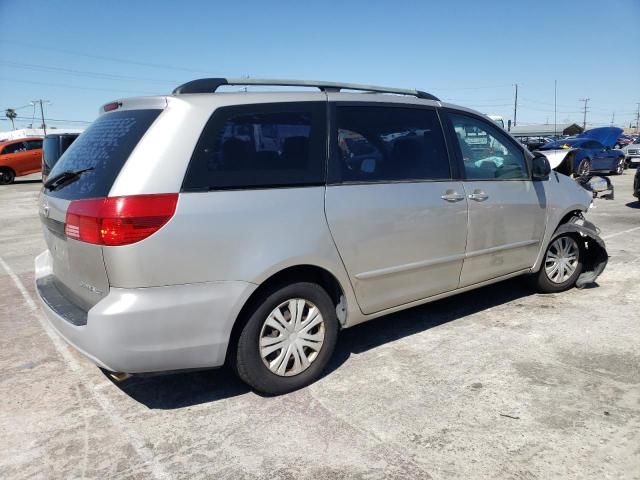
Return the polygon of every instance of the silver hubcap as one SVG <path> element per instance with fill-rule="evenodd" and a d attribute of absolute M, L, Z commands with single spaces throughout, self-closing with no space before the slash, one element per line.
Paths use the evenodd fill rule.
<path fill-rule="evenodd" d="M 575 273 L 578 263 L 579 249 L 575 240 L 565 236 L 557 239 L 552 243 L 547 252 L 545 260 L 545 269 L 547 276 L 552 282 L 560 284 L 568 280 Z"/>
<path fill-rule="evenodd" d="M 622 174 L 624 170 L 624 159 L 621 159 L 618 166 L 618 172 L 616 173 Z"/>
<path fill-rule="evenodd" d="M 263 325 L 260 335 L 259 343 L 260 353 L 263 361 L 270 371 L 280 376 L 293 376 L 305 371 L 317 357 L 324 343 L 325 327 L 323 318 L 318 308 L 312 303 L 305 299 L 295 298 L 283 302 L 270 313 Z"/>

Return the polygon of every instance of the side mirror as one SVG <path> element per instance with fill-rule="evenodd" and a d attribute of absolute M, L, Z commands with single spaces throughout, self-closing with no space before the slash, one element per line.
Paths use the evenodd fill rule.
<path fill-rule="evenodd" d="M 547 157 L 540 153 L 536 152 L 533 159 L 532 164 L 532 180 L 537 181 L 544 181 L 549 179 L 551 168 Z"/>

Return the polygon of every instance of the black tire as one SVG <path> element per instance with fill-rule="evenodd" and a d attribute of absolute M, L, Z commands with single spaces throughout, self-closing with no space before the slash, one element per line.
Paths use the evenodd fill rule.
<path fill-rule="evenodd" d="M 583 253 L 581 244 L 578 237 L 572 234 L 563 234 L 553 239 L 548 246 L 541 266 L 538 272 L 533 276 L 534 285 L 539 293 L 556 293 L 564 291 L 574 287 L 577 279 L 582 272 L 583 264 Z M 560 283 L 555 282 L 550 279 L 545 268 L 547 264 L 547 257 L 552 246 L 556 240 L 563 238 L 564 237 L 568 237 L 577 243 L 578 251 L 578 256 L 577 265 L 572 275 L 564 281 Z"/>
<path fill-rule="evenodd" d="M 0 168 L 0 185 L 7 185 L 13 183 L 13 182 L 15 178 L 15 172 L 9 168 L 3 167 L 4 168 Z"/>
<path fill-rule="evenodd" d="M 577 175 L 580 177 L 585 177 L 589 175 L 591 171 L 591 162 L 588 158 L 584 158 L 579 164 L 576 170 Z"/>
<path fill-rule="evenodd" d="M 286 285 L 282 285 L 266 290 L 257 300 L 253 309 L 247 313 L 248 317 L 239 335 L 235 351 L 232 356 L 231 362 L 239 377 L 256 391 L 271 395 L 277 395 L 287 393 L 309 385 L 319 378 L 333 353 L 337 339 L 338 331 L 338 323 L 335 307 L 331 299 L 324 289 L 315 283 L 301 282 Z M 324 340 L 319 351 L 306 370 L 292 376 L 281 376 L 271 371 L 263 361 L 260 350 L 260 338 L 263 326 L 270 314 L 279 306 L 291 299 L 303 299 L 312 303 L 319 310 L 324 322 Z"/>

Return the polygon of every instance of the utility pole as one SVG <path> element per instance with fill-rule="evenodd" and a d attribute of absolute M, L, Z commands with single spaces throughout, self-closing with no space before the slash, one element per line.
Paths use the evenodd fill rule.
<path fill-rule="evenodd" d="M 49 103 L 49 101 L 48 100 L 38 99 L 40 100 L 35 100 L 31 102 L 35 107 L 35 104 L 39 103 L 41 112 L 42 126 L 44 133 L 45 137 L 46 135 L 46 126 L 44 118 L 43 105 L 44 102 Z"/>
<path fill-rule="evenodd" d="M 517 107 L 518 89 L 518 85 L 516 82 L 515 87 L 515 92 L 514 111 L 514 117 L 513 126 L 514 128 L 517 124 Z"/>
<path fill-rule="evenodd" d="M 615 110 L 612 114 L 611 125 L 612 126 L 614 126 L 615 120 Z"/>
<path fill-rule="evenodd" d="M 588 110 L 587 105 L 590 100 L 590 98 L 585 98 L 583 99 L 579 99 L 579 101 L 584 102 L 583 115 L 583 130 L 586 130 L 586 118 L 587 112 Z"/>
<path fill-rule="evenodd" d="M 557 137 L 557 80 L 554 80 L 554 138 Z"/>
<path fill-rule="evenodd" d="M 640 103 L 637 103 L 636 123 L 636 133 L 637 135 L 640 131 Z"/>

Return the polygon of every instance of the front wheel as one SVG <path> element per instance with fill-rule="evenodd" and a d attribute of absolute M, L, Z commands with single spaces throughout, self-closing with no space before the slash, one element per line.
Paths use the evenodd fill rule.
<path fill-rule="evenodd" d="M 577 173 L 579 177 L 585 177 L 589 175 L 591 170 L 591 163 L 589 159 L 585 158 L 579 164 L 577 169 Z"/>
<path fill-rule="evenodd" d="M 338 324 L 335 308 L 331 299 L 323 288 L 313 283 L 299 282 L 266 291 L 258 300 L 239 336 L 234 361 L 236 371 L 242 380 L 258 391 L 271 395 L 283 394 L 306 386 L 317 380 L 326 366 L 333 352 L 337 340 Z"/>
<path fill-rule="evenodd" d="M 618 175 L 622 175 L 625 169 L 625 159 L 626 158 L 622 157 L 618 160 L 618 162 L 615 169 L 612 173 L 614 173 Z"/>
<path fill-rule="evenodd" d="M 572 234 L 564 234 L 557 237 L 552 241 L 547 249 L 542 265 L 535 278 L 537 289 L 542 293 L 555 293 L 567 290 L 573 287 L 582 270 L 582 255 L 581 248 L 576 239 Z"/>

